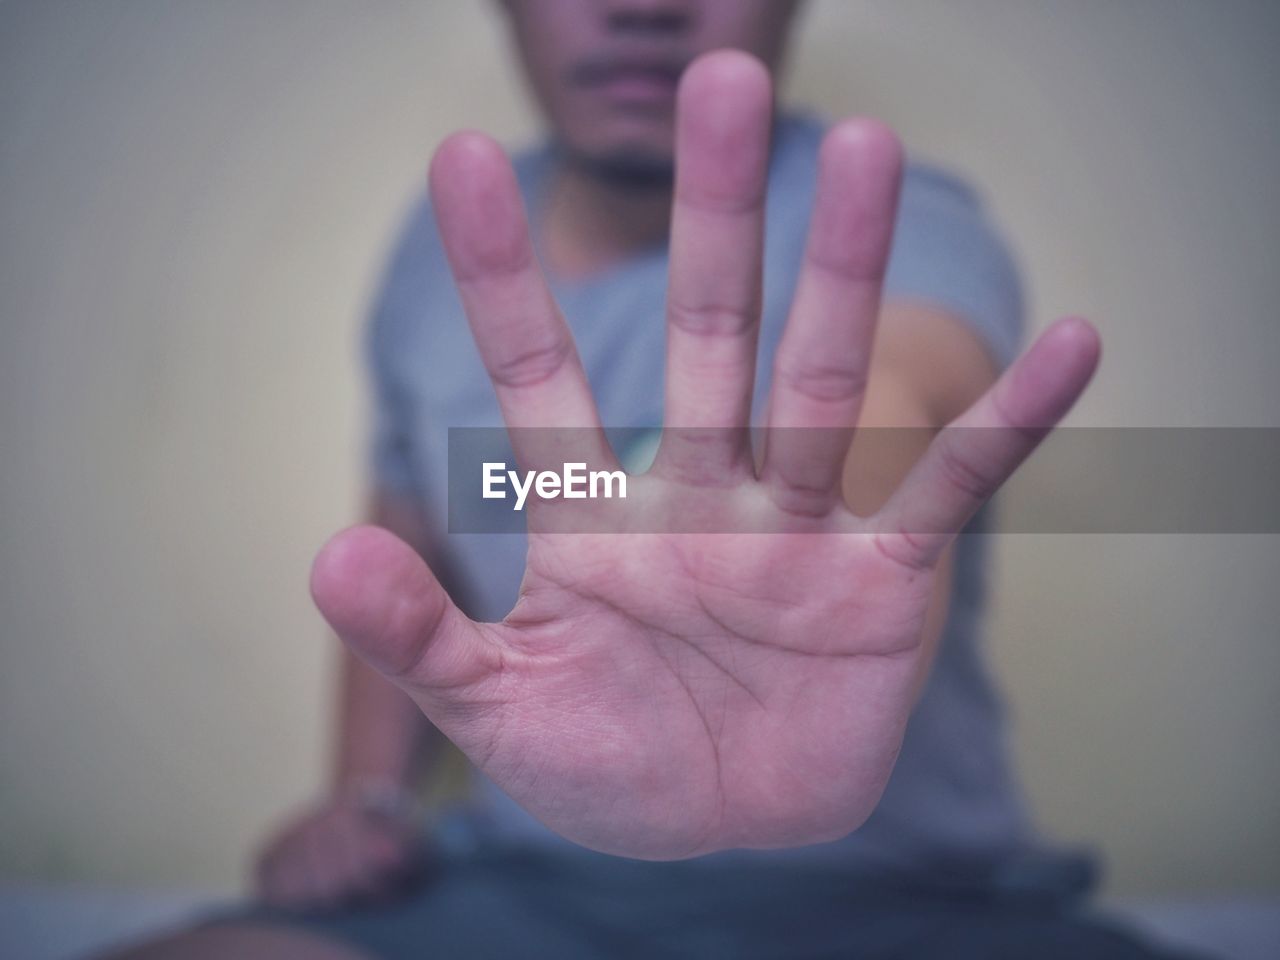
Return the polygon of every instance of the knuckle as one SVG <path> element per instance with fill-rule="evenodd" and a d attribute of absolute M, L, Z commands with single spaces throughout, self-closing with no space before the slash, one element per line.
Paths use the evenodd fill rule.
<path fill-rule="evenodd" d="M 546 342 L 517 349 L 504 356 L 495 357 L 488 367 L 492 379 L 499 387 L 524 388 L 538 386 L 548 381 L 559 371 L 571 354 L 571 344 L 567 337 L 555 336 Z"/>
<path fill-rule="evenodd" d="M 821 274 L 827 275 L 842 284 L 853 284 L 869 288 L 877 294 L 884 279 L 888 256 L 888 246 L 873 238 L 860 245 L 847 245 L 842 248 L 839 255 L 810 253 L 805 264 Z"/>
<path fill-rule="evenodd" d="M 751 305 L 739 307 L 711 303 L 705 304 L 693 304 L 671 301 L 668 305 L 668 322 L 674 327 L 695 336 L 714 337 L 740 336 L 753 328 L 758 311 Z"/>
<path fill-rule="evenodd" d="M 990 498 L 999 487 L 999 479 L 988 470 L 978 466 L 972 460 L 944 438 L 939 442 L 939 469 L 946 483 L 974 501 L 984 501 Z"/>
<path fill-rule="evenodd" d="M 784 387 L 809 399 L 825 403 L 845 403 L 853 401 L 862 396 L 865 391 L 867 382 L 866 372 L 862 367 L 849 364 L 830 364 L 799 362 L 780 362 L 774 377 Z"/>
<path fill-rule="evenodd" d="M 872 542 L 876 550 L 889 561 L 916 574 L 931 567 L 930 554 L 925 539 L 900 528 L 896 534 L 889 535 L 879 532 L 874 534 Z"/>
<path fill-rule="evenodd" d="M 833 486 L 818 480 L 793 477 L 785 477 L 770 486 L 771 497 L 776 507 L 784 513 L 802 519 L 819 519 L 830 514 L 837 500 Z"/>
<path fill-rule="evenodd" d="M 1031 448 L 1040 443 L 1052 430 L 1052 424 L 1029 423 L 1010 409 L 1002 391 L 994 390 L 991 394 L 991 405 L 1000 424 L 999 428 L 1015 435 L 1023 446 Z"/>
<path fill-rule="evenodd" d="M 743 218 L 758 214 L 763 209 L 765 196 L 761 190 L 753 188 L 749 183 L 745 185 L 736 178 L 731 178 L 719 183 L 707 183 L 697 190 L 681 189 L 677 191 L 676 201 L 683 207 L 695 213 L 715 217 Z"/>

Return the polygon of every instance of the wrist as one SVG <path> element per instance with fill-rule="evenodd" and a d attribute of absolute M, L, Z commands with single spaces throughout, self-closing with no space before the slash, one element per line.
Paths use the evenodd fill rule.
<path fill-rule="evenodd" d="M 399 778 L 388 776 L 355 776 L 342 781 L 334 791 L 334 799 L 339 803 L 350 804 L 364 814 L 398 822 L 416 824 L 421 822 L 425 815 L 425 810 L 417 794 Z"/>

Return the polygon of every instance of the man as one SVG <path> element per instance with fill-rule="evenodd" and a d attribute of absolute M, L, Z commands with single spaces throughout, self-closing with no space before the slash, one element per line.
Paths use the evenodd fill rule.
<path fill-rule="evenodd" d="M 797 3 L 780 0 L 507 0 L 505 12 L 553 141 L 510 166 L 498 146 L 477 133 L 451 137 L 432 161 L 430 202 L 412 216 L 380 297 L 369 339 L 378 404 L 371 525 L 342 533 L 318 556 L 311 585 L 318 605 L 346 643 L 338 763 L 329 796 L 275 837 L 258 864 L 262 906 L 142 949 L 137 956 L 321 957 L 662 956 L 1144 957 L 1144 947 L 1078 913 L 1088 870 L 1036 842 L 1007 769 L 998 703 L 978 656 L 983 538 L 953 538 L 1084 390 L 1098 359 L 1098 338 L 1084 321 L 1061 321 L 1014 363 L 1021 309 L 1011 263 L 966 188 L 936 171 L 903 166 L 893 134 L 870 120 L 845 121 L 825 133 L 803 117 L 773 118 L 770 72 L 779 68 Z M 506 420 L 521 468 L 555 467 L 560 456 L 544 427 L 569 428 L 584 462 L 618 466 L 598 427 L 666 425 L 651 471 L 631 483 L 671 527 L 628 533 L 552 533 L 545 503 L 530 505 L 530 538 L 447 535 L 447 429 Z M 444 734 L 479 769 L 477 811 L 464 846 L 422 847 L 410 789 Z M 903 428 L 887 446 L 852 439 L 854 424 Z M 753 451 L 744 426 L 767 426 L 765 449 Z"/>

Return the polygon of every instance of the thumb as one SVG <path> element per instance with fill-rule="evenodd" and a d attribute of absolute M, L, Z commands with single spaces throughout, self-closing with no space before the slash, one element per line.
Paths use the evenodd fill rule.
<path fill-rule="evenodd" d="M 312 566 L 310 586 L 313 599 L 323 616 L 351 651 L 383 675 L 414 692 L 465 687 L 480 681 L 492 671 L 490 642 L 475 623 L 460 612 L 418 553 L 383 527 L 357 526 L 338 533 L 321 549 Z"/>

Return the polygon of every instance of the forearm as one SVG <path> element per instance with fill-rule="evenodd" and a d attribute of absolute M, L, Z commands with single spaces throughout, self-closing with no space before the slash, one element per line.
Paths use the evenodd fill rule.
<path fill-rule="evenodd" d="M 438 752 L 441 736 L 407 695 L 344 648 L 341 654 L 340 703 L 333 775 L 333 788 L 340 790 L 362 783 L 391 783 L 402 786 L 409 786 L 429 764 Z"/>

